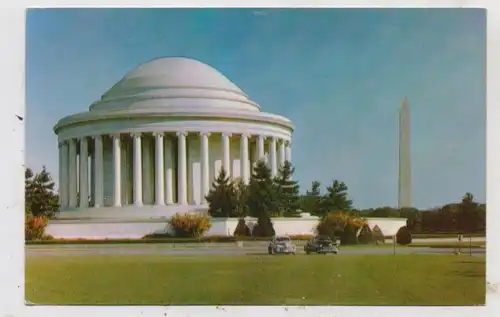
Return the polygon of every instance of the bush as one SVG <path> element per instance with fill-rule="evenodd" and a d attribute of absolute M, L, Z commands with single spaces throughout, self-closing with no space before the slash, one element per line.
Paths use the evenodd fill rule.
<path fill-rule="evenodd" d="M 375 241 L 374 236 L 372 231 L 367 224 L 361 230 L 361 231 L 358 237 L 358 242 L 361 244 L 368 244 L 375 243 Z"/>
<path fill-rule="evenodd" d="M 379 243 L 385 243 L 386 238 L 383 233 L 378 226 L 375 226 L 372 230 L 372 235 L 374 242 L 378 244 Z"/>
<path fill-rule="evenodd" d="M 40 240 L 46 238 L 50 238 L 50 236 L 45 236 L 44 232 L 46 227 L 48 223 L 48 219 L 43 216 L 39 216 L 35 217 L 31 215 L 27 214 L 25 217 L 25 240 Z"/>
<path fill-rule="evenodd" d="M 168 223 L 173 231 L 175 237 L 186 237 L 196 238 L 200 237 L 209 230 L 211 226 L 210 217 L 204 214 L 175 214 L 168 222 Z"/>
<path fill-rule="evenodd" d="M 243 219 L 239 219 L 238 223 L 233 233 L 234 236 L 251 236 L 251 232 L 249 228 L 246 224 L 246 223 L 245 219 L 241 218 Z"/>
<path fill-rule="evenodd" d="M 396 243 L 402 245 L 406 245 L 411 243 L 412 241 L 411 233 L 409 229 L 405 226 L 402 226 L 398 231 L 396 235 Z"/>
<path fill-rule="evenodd" d="M 253 236 L 258 237 L 271 237 L 275 235 L 275 231 L 273 225 L 269 216 L 265 215 L 261 215 L 260 217 L 259 215 L 257 222 L 254 227 L 252 233 Z"/>
<path fill-rule="evenodd" d="M 321 219 L 316 228 L 319 235 L 327 235 L 332 239 L 336 239 L 336 237 L 340 237 L 341 243 L 344 244 L 357 244 L 357 238 L 356 234 L 358 229 L 363 227 L 367 224 L 363 219 L 351 214 L 346 213 L 342 212 L 331 212 Z"/>
<path fill-rule="evenodd" d="M 358 238 L 356 233 L 359 228 L 356 228 L 353 224 L 349 223 L 347 223 L 343 231 L 340 235 L 341 244 L 346 245 L 358 244 Z"/>

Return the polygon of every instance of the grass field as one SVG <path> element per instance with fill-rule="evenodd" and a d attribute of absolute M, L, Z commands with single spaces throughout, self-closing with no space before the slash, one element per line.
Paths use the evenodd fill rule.
<path fill-rule="evenodd" d="M 288 305 L 483 305 L 485 300 L 485 257 L 435 255 L 410 255 L 270 256 L 144 256 L 120 255 L 90 256 L 49 257 L 26 257 L 26 299 L 37 304 L 90 304 L 123 305 L 130 304 L 153 305 L 186 305 L 190 304 L 223 305 L 237 304 Z"/>

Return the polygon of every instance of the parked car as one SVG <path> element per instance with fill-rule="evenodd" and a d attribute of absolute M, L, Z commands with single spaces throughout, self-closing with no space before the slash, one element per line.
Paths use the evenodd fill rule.
<path fill-rule="evenodd" d="M 338 243 L 333 241 L 329 236 L 319 235 L 314 237 L 309 241 L 308 241 L 304 247 L 304 251 L 308 254 L 312 252 L 320 254 L 324 254 L 329 253 L 338 254 L 339 250 Z"/>
<path fill-rule="evenodd" d="M 291 254 L 295 255 L 296 253 L 296 247 L 292 242 L 291 238 L 288 236 L 273 236 L 268 246 L 268 253 L 271 254 Z"/>

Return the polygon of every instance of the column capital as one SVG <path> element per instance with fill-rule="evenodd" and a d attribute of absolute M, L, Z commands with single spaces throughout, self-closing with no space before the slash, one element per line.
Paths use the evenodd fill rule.
<path fill-rule="evenodd" d="M 264 135 L 258 135 L 258 138 L 264 140 L 266 140 L 268 137 Z"/>
<path fill-rule="evenodd" d="M 205 134 L 208 138 L 209 137 L 211 136 L 211 132 L 205 131 L 200 131 L 199 134 L 201 136 L 205 136 Z"/>
<path fill-rule="evenodd" d="M 130 136 L 133 137 L 141 137 L 142 135 L 142 133 L 140 132 L 134 132 L 130 133 Z"/>
<path fill-rule="evenodd" d="M 292 145 L 292 141 L 290 140 L 283 140 L 283 142 L 284 142 L 286 146 L 291 146 Z"/>
<path fill-rule="evenodd" d="M 177 133 L 176 131 L 176 136 L 178 137 L 182 136 L 186 137 L 188 133 L 185 131 L 178 131 Z"/>
<path fill-rule="evenodd" d="M 279 138 L 276 136 L 269 136 L 268 138 L 272 139 L 271 140 L 271 141 L 276 142 L 277 142 Z"/>
<path fill-rule="evenodd" d="M 246 138 L 250 138 L 252 136 L 251 133 L 245 132 L 243 133 L 241 133 L 241 137 Z"/>
<path fill-rule="evenodd" d="M 114 139 L 119 138 L 117 139 L 121 138 L 121 134 L 119 133 L 113 133 L 108 135 L 110 136 L 110 137 Z"/>
<path fill-rule="evenodd" d="M 81 140 L 85 140 L 89 137 L 85 136 L 80 136 L 82 137 L 79 137 L 80 142 Z"/>
<path fill-rule="evenodd" d="M 92 139 L 95 140 L 102 140 L 102 135 L 95 135 L 91 136 Z"/>
<path fill-rule="evenodd" d="M 228 132 L 223 132 L 220 134 L 224 137 L 232 137 L 232 133 Z"/>
<path fill-rule="evenodd" d="M 166 134 L 163 132 L 153 132 L 152 135 L 156 137 L 162 137 Z"/>
<path fill-rule="evenodd" d="M 278 137 L 278 142 L 281 144 L 286 145 L 288 141 L 287 139 L 279 138 Z"/>

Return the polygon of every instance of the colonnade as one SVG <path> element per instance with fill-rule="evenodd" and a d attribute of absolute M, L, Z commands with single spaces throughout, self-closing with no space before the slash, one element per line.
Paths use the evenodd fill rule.
<path fill-rule="evenodd" d="M 142 149 L 143 138 L 146 134 L 154 136 L 154 204 L 160 206 L 177 204 L 182 205 L 188 205 L 187 170 L 187 140 L 188 132 L 175 132 L 178 150 L 174 152 L 173 133 L 162 132 L 146 133 L 117 134 L 88 136 L 64 140 L 59 143 L 59 197 L 62 210 L 77 208 L 89 208 L 89 200 L 93 208 L 104 207 L 104 158 L 103 137 L 111 138 L 112 148 L 113 189 L 112 206 L 117 207 L 122 207 L 122 175 L 121 171 L 122 161 L 121 140 L 128 135 L 132 138 L 133 150 L 132 159 L 133 163 L 132 186 L 133 206 L 143 206 L 143 154 Z M 279 165 L 283 165 L 285 161 L 291 161 L 291 141 L 273 136 L 255 135 L 256 157 L 254 161 L 265 159 L 265 140 L 269 137 L 268 148 L 268 163 L 273 176 L 277 175 Z M 221 167 L 230 174 L 231 169 L 230 138 L 237 136 L 240 140 L 240 176 L 244 183 L 249 183 L 251 169 L 249 153 L 250 134 L 242 134 L 220 133 L 222 149 Z M 209 158 L 210 138 L 213 134 L 209 132 L 196 132 L 200 139 L 201 193 L 203 198 L 201 204 L 205 204 L 205 198 L 211 187 L 211 182 L 209 170 Z M 174 155 L 177 152 L 177 164 L 175 172 Z M 174 186 L 176 190 L 176 200 L 174 203 Z M 174 179 L 174 172 L 177 176 L 177 184 Z M 89 148 L 93 149 L 91 154 Z"/>

